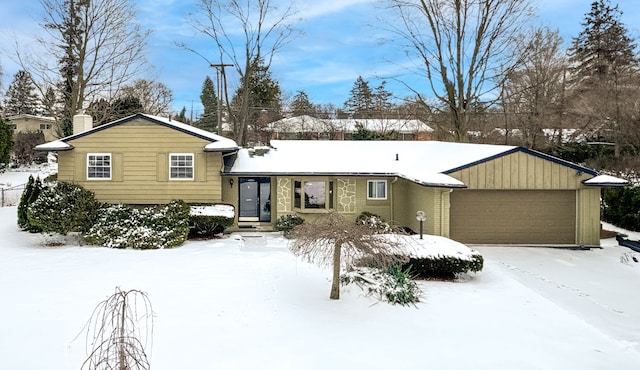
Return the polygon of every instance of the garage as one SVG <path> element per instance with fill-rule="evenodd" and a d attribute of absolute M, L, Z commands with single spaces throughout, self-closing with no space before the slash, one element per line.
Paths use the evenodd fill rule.
<path fill-rule="evenodd" d="M 576 244 L 576 194 L 575 190 L 456 190 L 451 193 L 450 218 L 450 238 L 465 243 L 480 244 Z"/>

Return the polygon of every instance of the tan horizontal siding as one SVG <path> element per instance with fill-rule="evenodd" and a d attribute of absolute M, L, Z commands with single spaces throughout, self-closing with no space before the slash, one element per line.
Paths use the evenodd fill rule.
<path fill-rule="evenodd" d="M 210 142 L 185 133 L 159 125 L 138 120 L 97 132 L 68 142 L 75 147 L 73 151 L 60 153 L 60 180 L 73 181 L 94 192 L 99 200 L 114 203 L 145 204 L 165 203 L 175 199 L 181 199 L 188 202 L 197 203 L 221 202 L 222 198 L 220 171 L 222 167 L 222 157 L 220 153 L 203 153 L 203 147 Z M 87 153 L 112 153 L 112 180 L 86 180 L 86 159 Z M 194 180 L 168 180 L 168 158 L 170 153 L 190 153 L 194 155 Z"/>
<path fill-rule="evenodd" d="M 575 169 L 522 152 L 518 152 L 495 159 L 449 174 L 453 177 L 465 183 L 469 189 L 509 189 L 513 190 L 524 189 L 553 189 L 574 190 L 582 187 L 582 181 L 591 177 L 586 174 L 579 174 Z"/>

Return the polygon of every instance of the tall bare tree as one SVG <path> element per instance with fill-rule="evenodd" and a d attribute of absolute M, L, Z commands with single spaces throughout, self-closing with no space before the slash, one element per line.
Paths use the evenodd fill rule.
<path fill-rule="evenodd" d="M 128 96 L 134 97 L 138 99 L 142 106 L 142 113 L 152 114 L 153 115 L 168 114 L 173 100 L 173 93 L 164 83 L 146 79 L 138 79 L 123 87 L 118 94 L 120 98 Z"/>
<path fill-rule="evenodd" d="M 447 123 L 455 141 L 468 141 L 468 133 L 473 106 L 478 102 L 490 103 L 497 99 L 497 94 L 490 94 L 509 69 L 516 65 L 519 59 L 519 54 L 514 52 L 519 40 L 517 36 L 533 12 L 529 0 L 387 0 L 390 10 L 396 12 L 391 28 L 404 43 L 400 43 L 408 54 L 417 58 L 416 62 L 430 85 L 430 89 L 442 106 L 440 108 L 448 117 Z M 408 86 L 420 97 L 426 96 L 424 92 L 419 92 L 416 87 Z"/>
<path fill-rule="evenodd" d="M 245 145 L 247 141 L 247 129 L 250 123 L 251 115 L 250 83 L 251 79 L 245 77 L 254 75 L 252 68 L 256 68 L 260 64 L 268 70 L 277 52 L 295 37 L 296 33 L 294 26 L 296 13 L 291 3 L 283 8 L 278 7 L 279 2 L 270 0 L 200 0 L 198 14 L 193 14 L 190 21 L 196 30 L 212 39 L 218 52 L 219 64 L 231 63 L 239 76 L 240 85 L 237 89 L 243 94 L 237 98 L 241 104 L 239 108 L 234 109 L 237 113 L 232 112 L 227 105 L 228 112 L 232 120 L 234 137 L 239 144 Z M 205 53 L 190 49 L 187 45 L 182 46 L 201 55 Z"/>
<path fill-rule="evenodd" d="M 529 35 L 522 35 L 523 39 L 529 39 L 522 65 L 507 74 L 502 94 L 502 102 L 506 115 L 507 128 L 521 130 L 523 145 L 532 149 L 543 144 L 540 140 L 543 134 L 542 129 L 547 128 L 555 128 L 558 135 L 562 136 L 561 114 L 563 109 L 563 87 L 564 77 L 567 66 L 564 50 L 561 48 L 562 40 L 557 30 L 553 31 L 548 28 L 541 28 L 536 30 Z"/>
<path fill-rule="evenodd" d="M 59 86 L 63 102 L 61 117 L 63 124 L 63 134 L 69 134 L 71 129 L 71 117 L 87 103 L 100 97 L 110 99 L 115 96 L 121 87 L 145 71 L 147 67 L 144 50 L 150 31 L 143 31 L 141 26 L 137 23 L 134 4 L 129 0 L 41 0 L 43 12 L 41 25 L 47 31 L 45 35 L 37 38 L 44 51 L 35 55 L 24 55 L 18 50 L 18 58 L 24 69 L 28 70 L 40 84 L 42 96 L 48 86 Z"/>

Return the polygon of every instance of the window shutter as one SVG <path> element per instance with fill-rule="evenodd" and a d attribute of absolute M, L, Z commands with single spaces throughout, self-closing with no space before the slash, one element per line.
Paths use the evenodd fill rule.
<path fill-rule="evenodd" d="M 83 152 L 77 152 L 75 155 L 74 172 L 73 181 L 87 181 L 87 172 L 86 159 L 87 153 Z"/>
<path fill-rule="evenodd" d="M 169 167 L 168 160 L 168 154 L 166 153 L 158 153 L 157 156 L 157 181 L 161 182 L 165 182 L 168 181 L 168 171 L 169 173 L 168 165 Z"/>
<path fill-rule="evenodd" d="M 120 182 L 123 181 L 123 154 L 121 153 L 115 153 L 113 154 L 112 155 L 112 180 Z"/>

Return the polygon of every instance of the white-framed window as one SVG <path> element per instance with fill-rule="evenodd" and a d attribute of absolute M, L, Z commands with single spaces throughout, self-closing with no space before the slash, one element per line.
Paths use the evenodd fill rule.
<path fill-rule="evenodd" d="M 111 180 L 112 168 L 112 157 L 110 153 L 87 153 L 87 180 Z"/>
<path fill-rule="evenodd" d="M 303 209 L 334 209 L 334 183 L 331 181 L 321 181 L 323 180 L 306 181 L 294 180 L 294 208 Z"/>
<path fill-rule="evenodd" d="M 190 153 L 171 153 L 169 160 L 169 178 L 172 180 L 194 180 L 194 154 Z"/>
<path fill-rule="evenodd" d="M 387 180 L 367 180 L 367 199 L 382 200 L 387 199 Z"/>

